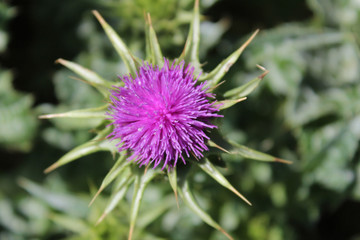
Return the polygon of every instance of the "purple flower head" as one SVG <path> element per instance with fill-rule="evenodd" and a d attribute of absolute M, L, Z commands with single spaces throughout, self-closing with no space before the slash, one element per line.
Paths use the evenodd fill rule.
<path fill-rule="evenodd" d="M 109 137 L 113 139 L 120 139 L 119 151 L 129 150 L 133 153 L 130 159 L 135 161 L 141 166 L 153 163 L 155 169 L 161 162 L 164 169 L 167 164 L 170 168 L 175 166 L 180 157 L 185 165 L 184 153 L 188 158 L 191 154 L 199 158 L 203 157 L 202 151 L 209 150 L 205 143 L 209 138 L 204 131 L 208 128 L 217 128 L 209 122 L 213 117 L 223 117 L 217 114 L 219 110 L 218 106 L 214 106 L 214 102 L 210 102 L 208 98 L 214 98 L 214 94 L 206 93 L 205 83 L 197 84 L 197 79 L 194 78 L 194 69 L 190 65 L 184 67 L 185 63 L 170 66 L 169 61 L 165 60 L 164 66 L 160 68 L 147 63 L 140 68 L 135 79 L 128 75 L 121 78 L 125 85 L 112 90 L 110 98 L 111 102 L 108 114 L 114 128 Z"/>

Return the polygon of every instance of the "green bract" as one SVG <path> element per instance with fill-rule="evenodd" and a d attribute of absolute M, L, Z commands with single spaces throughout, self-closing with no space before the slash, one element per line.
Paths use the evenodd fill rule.
<path fill-rule="evenodd" d="M 100 151 L 110 151 L 114 156 L 119 155 L 114 165 L 105 177 L 99 189 L 90 204 L 95 200 L 99 193 L 113 182 L 117 182 L 111 198 L 98 223 L 104 219 L 124 197 L 129 187 L 133 184 L 134 188 L 130 214 L 130 224 L 129 239 L 131 239 L 137 218 L 144 191 L 151 180 L 156 177 L 168 178 L 170 184 L 176 197 L 178 192 L 186 205 L 206 223 L 222 232 L 230 239 L 233 239 L 225 230 L 204 211 L 195 199 L 187 177 L 190 169 L 196 165 L 221 185 L 233 192 L 250 205 L 252 204 L 232 186 L 215 166 L 218 162 L 209 160 L 212 155 L 217 155 L 222 152 L 256 160 L 274 162 L 286 162 L 286 161 L 251 149 L 233 142 L 229 142 L 213 130 L 215 136 L 207 143 L 210 150 L 203 159 L 194 159 L 185 166 L 176 167 L 166 172 L 156 169 L 139 168 L 136 164 L 127 160 L 126 150 L 117 154 L 116 144 L 105 139 L 111 132 L 113 127 L 108 125 L 105 114 L 108 104 L 94 108 L 75 110 L 69 112 L 52 114 L 40 116 L 40 118 L 62 118 L 97 119 L 101 122 L 95 130 L 97 134 L 92 140 L 73 149 L 45 170 L 46 173 L 86 155 Z M 191 64 L 195 69 L 195 73 L 202 73 L 198 81 L 206 81 L 210 91 L 216 92 L 221 80 L 228 70 L 237 60 L 243 51 L 256 35 L 257 31 L 238 49 L 223 61 L 213 70 L 207 73 L 203 71 L 199 58 L 200 24 L 199 1 L 196 0 L 189 32 L 184 49 L 176 60 L 176 64 L 184 60 L 186 64 Z M 125 64 L 129 73 L 134 76 L 144 61 L 160 67 L 164 64 L 164 58 L 151 21 L 150 14 L 146 14 L 146 59 L 142 60 L 133 55 L 121 38 L 96 10 L 92 12 L 100 23 L 115 49 Z M 62 59 L 56 61 L 79 75 L 81 79 L 98 90 L 108 103 L 110 91 L 113 86 L 122 86 L 122 82 L 116 82 L 108 81 L 89 69 L 72 62 Z M 260 67 L 264 73 L 244 85 L 228 91 L 224 95 L 224 100 L 220 101 L 222 111 L 243 100 L 252 92 L 267 73 L 266 69 Z"/>

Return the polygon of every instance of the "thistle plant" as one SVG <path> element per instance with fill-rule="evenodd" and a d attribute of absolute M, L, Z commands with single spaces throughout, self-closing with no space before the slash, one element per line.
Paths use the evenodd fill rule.
<path fill-rule="evenodd" d="M 264 73 L 244 85 L 222 93 L 218 93 L 218 88 L 224 75 L 237 60 L 246 47 L 259 31 L 255 31 L 245 43 L 210 72 L 204 72 L 199 60 L 200 24 L 199 1 L 196 0 L 189 32 L 184 49 L 178 58 L 171 60 L 163 56 L 149 14 L 145 14 L 146 30 L 146 59 L 140 59 L 131 53 L 123 41 L 97 11 L 93 11 L 115 49 L 127 67 L 128 75 L 120 76 L 117 82 L 108 81 L 92 71 L 73 62 L 62 59 L 56 61 L 77 74 L 85 82 L 93 86 L 103 95 L 105 104 L 101 107 L 44 115 L 40 118 L 96 118 L 102 120 L 100 125 L 95 129 L 96 135 L 92 140 L 73 149 L 44 171 L 47 173 L 81 157 L 99 151 L 110 151 L 116 160 L 113 166 L 105 177 L 91 204 L 102 191 L 113 182 L 118 182 L 109 203 L 97 223 L 101 222 L 123 199 L 130 186 L 134 188 L 131 205 L 129 239 L 132 237 L 142 198 L 147 185 L 156 177 L 168 179 L 177 201 L 178 193 L 187 206 L 206 223 L 225 234 L 228 238 L 233 239 L 196 201 L 189 183 L 189 170 L 197 166 L 221 185 L 233 192 L 251 206 L 251 204 L 243 195 L 238 192 L 218 169 L 216 165 L 223 165 L 223 162 L 210 160 L 212 155 L 218 155 L 222 152 L 252 159 L 271 162 L 288 162 L 286 161 L 227 140 L 221 133 L 216 120 L 223 116 L 221 111 L 243 101 L 257 86 L 267 73 L 266 69 L 259 66 Z"/>

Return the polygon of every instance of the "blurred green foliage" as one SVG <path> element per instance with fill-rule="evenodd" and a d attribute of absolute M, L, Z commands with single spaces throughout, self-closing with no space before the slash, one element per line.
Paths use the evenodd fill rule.
<path fill-rule="evenodd" d="M 0 145 L 4 148 L 11 150 L 25 151 L 29 151 L 31 147 L 33 138 L 37 127 L 37 120 L 34 111 L 31 109 L 33 104 L 33 98 L 28 94 L 21 94 L 14 90 L 12 86 L 12 74 L 8 71 L 0 73 Z"/>
<path fill-rule="evenodd" d="M 237 63 L 226 77 L 226 81 L 219 89 L 224 92 L 249 81 L 259 74 L 254 68 L 257 63 L 271 71 L 260 84 L 260 88 L 245 101 L 226 111 L 222 125 L 223 133 L 233 141 L 294 161 L 291 166 L 253 162 L 225 154 L 221 157 L 229 164 L 220 171 L 254 204 L 249 208 L 227 190 L 222 188 L 205 174 L 198 172 L 192 174 L 197 200 L 221 225 L 237 239 L 287 239 L 359 239 L 360 193 L 360 117 L 359 40 L 360 2 L 355 0 L 307 0 L 307 9 L 312 15 L 303 19 L 274 25 L 261 31 L 242 56 L 241 63 Z M 50 124 L 44 120 L 39 127 L 34 112 L 41 114 L 102 105 L 102 97 L 86 84 L 69 78 L 72 74 L 66 70 L 57 70 L 52 66 L 51 74 L 33 75 L 30 79 L 47 76 L 45 85 L 52 81 L 55 97 L 49 98 L 52 103 L 40 102 L 33 108 L 34 101 L 32 95 L 20 93 L 12 87 L 12 72 L 0 70 L 0 136 L 1 152 L 10 157 L 18 158 L 16 151 L 29 151 L 32 144 L 37 144 L 28 158 L 14 165 L 1 164 L 0 187 L 0 239 L 118 239 L 127 238 L 129 206 L 121 203 L 99 226 L 94 226 L 110 198 L 109 191 L 104 191 L 91 208 L 86 208 L 89 202 L 112 160 L 110 155 L 97 155 L 41 179 L 24 166 L 45 166 L 38 163 L 45 148 L 53 154 L 47 156 L 46 163 L 52 162 L 68 150 L 90 139 L 94 135 L 87 130 L 96 126 L 98 122 L 55 120 Z M 143 56 L 144 9 L 150 13 L 166 56 L 177 56 L 185 40 L 186 26 L 190 19 L 192 1 L 135 1 L 95 0 L 78 2 L 74 8 L 70 8 L 69 0 L 62 5 L 62 12 L 69 8 L 84 11 L 74 22 L 67 34 L 58 34 L 57 42 L 62 35 L 66 43 L 60 44 L 66 56 L 57 51 L 57 57 L 72 56 L 75 61 L 114 81 L 125 72 L 125 66 L 113 51 L 108 40 L 88 10 L 97 6 L 138 56 Z M 181 204 L 178 211 L 171 189 L 160 180 L 156 180 L 145 193 L 139 219 L 135 239 L 224 239 L 223 235 L 207 226 Z M 228 27 L 231 33 L 237 33 L 234 15 L 212 23 L 210 14 L 202 23 L 201 57 L 210 66 L 216 64 L 227 54 L 241 45 L 243 36 L 234 34 L 221 37 Z M 0 49 L 6 52 L 9 20 L 17 18 L 12 7 L 0 2 Z M 202 12 L 217 13 L 217 18 L 222 17 L 221 12 L 232 1 L 202 1 Z M 51 2 L 39 6 L 38 11 L 44 13 L 51 6 Z M 41 52 L 41 56 L 53 65 L 50 53 Z M 281 1 L 272 1 L 271 8 L 281 9 Z M 57 15 L 57 23 L 63 23 L 68 15 Z M 27 42 L 29 48 L 39 49 L 38 43 Z M 46 23 L 36 20 L 34 28 L 39 28 Z M 37 183 L 24 178 L 14 179 L 23 175 L 41 182 Z M 6 63 L 7 55 L 2 52 L 0 59 Z M 33 19 L 43 19 L 37 15 L 33 14 Z M 17 87 L 22 80 L 17 79 Z M 0 63 L 4 70 L 6 64 Z"/>

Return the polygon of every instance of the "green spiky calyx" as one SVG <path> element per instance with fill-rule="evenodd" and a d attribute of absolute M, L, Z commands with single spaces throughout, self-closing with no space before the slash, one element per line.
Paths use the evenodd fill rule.
<path fill-rule="evenodd" d="M 148 183 L 156 176 L 164 176 L 164 172 L 158 169 L 140 169 L 131 162 L 127 161 L 127 153 L 125 151 L 118 153 L 120 155 L 112 168 L 105 177 L 90 205 L 105 188 L 116 180 L 118 183 L 107 207 L 97 223 L 102 221 L 124 197 L 129 187 L 134 184 L 134 192 L 131 205 L 129 238 L 131 240 L 143 194 Z M 206 223 L 224 233 L 228 238 L 232 239 L 230 235 L 203 210 L 196 201 L 189 186 L 187 175 L 190 168 L 196 165 L 220 184 L 234 193 L 251 205 L 249 201 L 232 186 L 206 156 L 202 159 L 195 159 L 184 167 L 167 170 L 167 176 L 176 197 L 178 192 L 188 207 Z M 176 64 L 184 61 L 195 68 L 195 73 L 203 73 L 198 81 L 206 81 L 210 91 L 215 92 L 220 81 L 229 69 L 237 60 L 246 47 L 256 35 L 257 31 L 238 49 L 223 61 L 213 70 L 208 73 L 204 73 L 199 60 L 200 24 L 199 2 L 195 0 L 194 12 L 189 32 L 184 49 L 180 56 L 176 59 Z M 95 138 L 73 149 L 44 171 L 49 172 L 61 166 L 78 159 L 83 156 L 100 151 L 109 151 L 115 155 L 118 151 L 115 143 L 104 140 L 112 131 L 112 126 L 108 126 L 105 114 L 108 104 L 101 107 L 71 111 L 63 113 L 44 115 L 40 118 L 97 118 L 103 121 L 101 126 L 97 128 L 97 134 Z M 146 15 L 146 59 L 142 60 L 133 55 L 123 41 L 96 10 L 92 12 L 100 23 L 115 49 L 125 64 L 129 73 L 134 77 L 144 61 L 160 67 L 164 66 L 164 59 L 149 14 Z M 81 79 L 95 88 L 108 100 L 110 94 L 109 90 L 115 86 L 122 86 L 124 82 L 112 82 L 103 78 L 96 73 L 77 64 L 60 58 L 57 62 L 63 65 L 79 75 Z M 213 139 L 207 143 L 211 150 L 209 154 L 215 153 L 219 150 L 251 159 L 274 162 L 285 162 L 285 161 L 229 141 L 229 151 L 224 149 L 220 146 L 223 142 L 217 142 Z M 220 110 L 226 109 L 243 100 L 254 90 L 266 74 L 267 70 L 263 69 L 264 73 L 246 84 L 226 92 L 224 96 L 225 100 L 220 101 Z"/>

